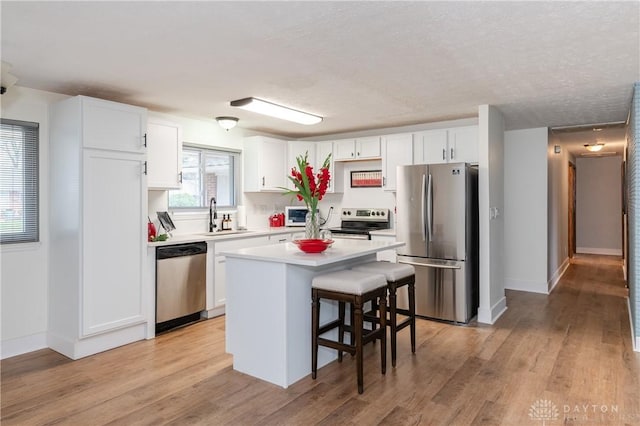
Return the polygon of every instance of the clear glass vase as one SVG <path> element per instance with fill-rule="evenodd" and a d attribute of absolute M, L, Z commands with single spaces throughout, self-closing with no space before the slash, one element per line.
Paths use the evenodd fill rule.
<path fill-rule="evenodd" d="M 319 216 L 318 212 L 312 212 L 310 209 L 305 216 L 305 239 L 320 239 L 320 229 Z"/>

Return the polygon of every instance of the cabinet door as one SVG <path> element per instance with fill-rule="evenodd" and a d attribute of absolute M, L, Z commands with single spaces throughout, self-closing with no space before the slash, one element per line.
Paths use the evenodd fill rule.
<path fill-rule="evenodd" d="M 445 163 L 448 161 L 447 146 L 448 131 L 445 129 L 440 129 L 421 132 L 416 134 L 416 144 L 420 146 L 416 150 L 417 158 L 414 158 L 414 164 L 426 164 Z"/>
<path fill-rule="evenodd" d="M 88 148 L 93 148 L 120 151 L 134 153 L 144 153 L 146 141 L 146 126 L 147 114 L 144 108 L 91 98 L 81 97 L 82 103 L 83 135 L 83 147 Z"/>
<path fill-rule="evenodd" d="M 81 325 L 81 337 L 145 321 L 142 286 L 143 262 L 145 256 L 146 184 L 143 173 L 144 161 L 137 155 L 121 154 L 95 150 L 85 150 L 83 157 L 82 245 Z"/>
<path fill-rule="evenodd" d="M 332 156 L 329 165 L 329 170 L 331 178 L 327 189 L 327 193 L 331 193 L 342 192 L 342 175 L 339 176 L 335 173 L 342 173 L 342 169 L 337 170 L 333 157 L 333 142 L 318 142 L 316 145 L 316 162 L 318 171 L 322 164 L 329 154 L 332 154 Z"/>
<path fill-rule="evenodd" d="M 180 126 L 170 123 L 150 120 L 148 124 L 147 136 L 148 184 L 148 189 L 179 189 L 182 183 L 181 162 L 182 147 Z"/>
<path fill-rule="evenodd" d="M 225 256 L 215 256 L 214 263 L 215 261 L 214 273 L 215 277 L 214 292 L 214 307 L 222 306 L 226 304 L 226 260 Z"/>
<path fill-rule="evenodd" d="M 333 152 L 335 161 L 354 160 L 355 158 L 355 139 L 346 139 L 344 140 L 340 140 L 333 142 Z"/>
<path fill-rule="evenodd" d="M 380 158 L 381 154 L 380 137 L 376 136 L 377 137 L 360 138 L 356 140 L 356 158 L 359 159 Z"/>
<path fill-rule="evenodd" d="M 449 162 L 459 162 L 478 163 L 478 126 L 466 126 L 468 127 L 453 128 L 449 130 Z"/>
<path fill-rule="evenodd" d="M 392 191 L 396 191 L 397 166 L 408 165 L 413 163 L 413 134 L 400 134 L 398 135 L 391 135 L 383 137 L 382 146 L 382 156 L 383 190 Z"/>
<path fill-rule="evenodd" d="M 286 187 L 285 177 L 288 171 L 286 163 L 286 150 L 287 146 L 285 141 L 267 138 L 264 138 L 261 148 L 262 158 L 259 163 L 262 174 L 260 183 L 261 190 L 270 191 L 280 191 L 282 187 Z"/>
<path fill-rule="evenodd" d="M 316 158 L 316 142 L 294 141 L 289 141 L 287 145 L 288 159 L 285 170 L 286 172 L 286 179 L 287 187 L 291 189 L 295 189 L 295 187 L 288 177 L 292 168 L 297 166 L 297 157 L 307 155 L 308 162 L 310 163 L 316 172 L 318 169 Z"/>
<path fill-rule="evenodd" d="M 381 251 L 377 253 L 377 261 L 386 261 L 396 263 L 397 259 L 397 254 L 395 249 Z M 372 235 L 371 238 L 372 241 L 380 241 L 395 242 L 396 238 L 393 236 L 386 236 Z"/>

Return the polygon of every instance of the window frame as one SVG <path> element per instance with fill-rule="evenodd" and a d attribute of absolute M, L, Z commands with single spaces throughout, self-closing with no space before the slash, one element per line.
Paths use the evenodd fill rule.
<path fill-rule="evenodd" d="M 231 191 L 232 200 L 232 204 L 226 205 L 217 204 L 218 210 L 229 210 L 237 208 L 241 194 L 241 175 L 242 159 L 241 157 L 242 151 L 234 149 L 214 146 L 183 142 L 181 150 L 181 158 L 184 158 L 185 150 L 190 151 L 198 151 L 201 155 L 200 174 L 201 182 L 204 182 L 204 154 L 215 154 L 230 155 L 233 160 L 233 187 Z M 169 190 L 167 193 L 167 205 L 169 210 L 177 213 L 186 212 L 198 212 L 210 209 L 207 200 L 203 200 L 207 205 L 183 207 L 170 205 L 171 199 L 170 195 L 172 191 L 180 191 L 178 190 Z"/>
<path fill-rule="evenodd" d="M 19 232 L 4 233 L 0 231 L 0 245 L 5 246 L 19 244 L 40 243 L 40 237 L 40 124 L 36 122 L 23 121 L 19 120 L 0 118 L 0 125 L 15 126 L 20 127 L 30 135 L 23 137 L 23 175 L 23 198 L 22 209 L 25 228 L 23 231 Z M 0 162 L 0 168 L 4 163 Z M 30 146 L 25 146 L 28 142 Z"/>

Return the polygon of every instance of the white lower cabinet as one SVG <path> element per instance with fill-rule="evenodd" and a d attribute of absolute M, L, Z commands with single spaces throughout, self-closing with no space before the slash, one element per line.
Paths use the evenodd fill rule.
<path fill-rule="evenodd" d="M 104 102 L 108 108 L 94 108 L 103 102 L 76 96 L 52 105 L 50 112 L 50 171 L 49 175 L 50 223 L 49 311 L 47 343 L 49 347 L 73 359 L 77 359 L 145 338 L 148 325 L 145 280 L 147 195 L 145 170 L 146 160 L 144 153 L 110 148 L 126 146 L 133 140 L 143 140 L 144 125 L 135 126 L 146 113 L 144 109 Z M 112 128 L 109 149 L 96 149 L 97 144 L 87 143 L 87 139 L 94 141 L 101 140 L 99 114 L 106 113 L 105 121 L 117 127 L 119 116 L 124 122 L 123 128 L 130 131 L 120 136 Z M 85 127 L 87 116 L 92 121 Z M 138 134 L 130 135 L 137 128 Z"/>
<path fill-rule="evenodd" d="M 395 249 L 389 250 L 381 251 L 377 253 L 377 261 L 386 261 L 396 263 L 397 258 L 397 254 Z M 395 242 L 397 238 L 394 236 L 382 235 L 373 235 L 372 233 L 371 238 L 372 241 L 376 241 Z"/>
<path fill-rule="evenodd" d="M 224 307 L 226 303 L 226 258 L 219 253 L 226 251 L 272 244 L 269 236 L 260 236 L 256 237 L 242 238 L 220 241 L 209 242 L 209 250 L 213 247 L 213 272 L 212 270 L 213 280 L 207 280 L 207 292 L 213 296 L 207 298 L 207 317 L 212 317 L 224 314 Z"/>

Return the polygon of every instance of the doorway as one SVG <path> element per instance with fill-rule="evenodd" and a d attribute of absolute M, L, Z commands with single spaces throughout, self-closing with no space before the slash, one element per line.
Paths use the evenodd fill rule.
<path fill-rule="evenodd" d="M 570 261 L 576 252 L 576 168 L 573 163 L 569 162 L 568 173 L 568 188 L 569 192 L 568 197 L 568 254 Z"/>

